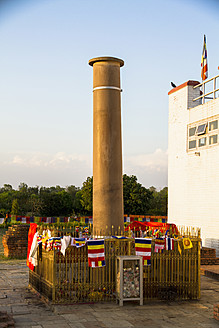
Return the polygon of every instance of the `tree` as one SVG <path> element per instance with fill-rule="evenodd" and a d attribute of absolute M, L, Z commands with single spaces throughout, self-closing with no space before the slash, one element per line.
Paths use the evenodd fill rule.
<path fill-rule="evenodd" d="M 0 189 L 1 194 L 3 192 L 8 192 L 13 190 L 12 186 L 9 184 L 4 184 L 3 188 Z"/>
<path fill-rule="evenodd" d="M 123 177 L 123 189 L 124 209 L 124 213 L 129 214 L 139 214 L 139 215 L 147 213 L 150 207 L 150 201 L 152 197 L 152 192 L 144 187 L 139 183 L 137 181 L 137 177 L 133 175 L 129 176 L 125 174 Z M 93 177 L 88 177 L 86 181 L 83 184 L 81 191 L 77 192 L 77 196 L 80 200 L 83 210 L 84 214 L 92 214 L 92 210 L 93 206 L 92 202 L 93 198 Z"/>
<path fill-rule="evenodd" d="M 30 195 L 31 211 L 31 216 L 41 216 L 42 212 L 42 208 L 43 208 L 42 202 L 39 195 L 37 195 L 34 193 Z"/>
<path fill-rule="evenodd" d="M 18 215 L 19 213 L 19 206 L 17 198 L 13 200 L 12 205 L 11 214 L 14 215 Z"/>
<path fill-rule="evenodd" d="M 80 201 L 83 209 L 85 213 L 85 214 L 92 215 L 93 205 L 93 177 L 88 177 L 86 181 L 83 184 L 80 195 L 81 197 Z"/>
<path fill-rule="evenodd" d="M 129 176 L 125 174 L 123 176 L 123 189 L 124 209 L 124 213 L 128 214 L 139 215 L 137 214 L 142 215 L 147 214 L 150 207 L 150 201 L 152 197 L 152 192 L 148 189 L 147 189 L 139 183 L 137 181 L 137 177 L 133 175 Z"/>
<path fill-rule="evenodd" d="M 152 196 L 153 196 L 150 203 L 150 207 L 149 214 L 154 215 L 158 215 L 167 216 L 168 208 L 168 188 L 166 187 L 165 186 L 162 190 L 158 191 L 154 187 L 150 187 L 150 189 L 152 192 Z"/>
<path fill-rule="evenodd" d="M 71 185 L 66 187 L 66 191 L 71 197 L 72 204 L 72 208 L 71 212 L 75 214 L 79 209 L 80 207 L 80 212 L 82 208 L 81 204 L 78 203 L 78 197 L 76 196 L 77 194 L 80 190 L 80 188 L 73 185 Z"/>

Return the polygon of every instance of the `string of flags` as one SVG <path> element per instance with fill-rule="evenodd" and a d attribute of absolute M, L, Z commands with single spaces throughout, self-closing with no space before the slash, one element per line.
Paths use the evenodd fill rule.
<path fill-rule="evenodd" d="M 11 215 L 7 217 L 7 222 L 10 223 L 22 223 L 26 224 L 33 223 L 43 223 L 48 224 L 61 223 L 78 222 L 78 224 L 82 224 L 86 225 L 93 224 L 93 218 L 92 216 L 72 217 L 47 217 L 27 216 L 15 215 Z M 142 222 L 155 222 L 166 223 L 167 221 L 167 216 L 156 216 L 146 215 L 148 216 L 142 215 L 131 215 L 129 216 L 125 214 L 124 217 L 124 225 L 127 225 L 135 221 Z M 2 218 L 1 220 L 0 218 L 0 224 L 4 223 L 6 218 Z M 79 225 L 77 229 L 80 229 Z"/>
<path fill-rule="evenodd" d="M 88 255 L 88 263 L 89 267 L 94 268 L 98 268 L 106 266 L 105 259 L 105 244 L 104 238 L 100 239 L 94 239 L 86 237 L 82 238 L 75 238 L 70 236 L 56 237 L 52 237 L 50 231 L 44 231 L 42 236 L 36 230 L 30 229 L 28 236 L 28 253 L 27 264 L 33 271 L 33 267 L 37 265 L 37 249 L 39 246 L 43 249 L 47 251 L 55 250 L 61 252 L 65 257 L 65 251 L 69 245 L 79 248 L 83 247 L 87 245 Z M 189 249 L 193 247 L 192 242 L 190 238 L 172 238 L 166 235 L 162 238 L 135 238 L 135 252 L 137 256 L 142 256 L 144 266 L 151 266 L 151 256 L 152 252 L 158 253 L 162 253 L 165 251 L 169 251 L 174 250 L 174 241 L 176 241 L 178 245 L 178 250 L 180 254 L 182 253 L 181 242 L 184 249 Z M 110 238 L 119 239 L 128 239 L 128 237 L 122 236 L 113 236 Z M 152 240 L 154 240 L 154 247 L 152 247 Z"/>

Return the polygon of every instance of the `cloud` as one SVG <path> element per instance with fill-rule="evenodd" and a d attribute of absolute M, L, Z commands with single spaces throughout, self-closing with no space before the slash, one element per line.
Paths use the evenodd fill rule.
<path fill-rule="evenodd" d="M 53 154 L 38 152 L 34 152 L 30 153 L 25 153 L 3 154 L 0 157 L 5 159 L 0 164 L 0 169 L 1 173 L 0 178 L 0 186 L 6 183 L 11 184 L 15 189 L 22 182 L 24 182 L 31 186 L 35 185 L 44 186 L 58 185 L 63 186 L 72 185 L 81 186 L 88 176 L 92 176 L 92 154 L 68 154 L 64 152 L 58 152 Z M 167 185 L 167 151 L 160 149 L 156 149 L 153 153 L 133 155 L 124 155 L 124 173 L 137 176 L 139 182 L 143 184 L 147 188 L 153 185 L 158 189 L 162 188 Z"/>
<path fill-rule="evenodd" d="M 146 154 L 130 155 L 124 157 L 124 172 L 127 174 L 132 175 L 130 174 L 136 175 L 140 183 L 141 183 L 146 187 L 154 186 L 159 189 L 167 186 L 167 182 L 168 160 L 168 156 L 167 152 L 159 148 L 152 153 Z"/>
<path fill-rule="evenodd" d="M 85 181 L 87 177 L 92 175 L 91 168 L 91 159 L 89 155 L 85 155 L 67 154 L 63 152 L 52 154 L 37 152 L 33 152 L 31 153 L 20 153 L 1 156 L 4 160 L 0 165 L 1 174 L 0 179 L 0 185 L 7 183 L 11 184 L 16 188 L 20 182 L 24 182 L 30 185 L 41 185 L 45 186 L 58 185 L 64 186 L 72 184 L 77 186 L 81 186 L 83 181 Z"/>

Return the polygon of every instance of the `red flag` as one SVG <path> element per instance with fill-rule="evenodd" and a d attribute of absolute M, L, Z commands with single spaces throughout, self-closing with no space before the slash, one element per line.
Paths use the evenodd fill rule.
<path fill-rule="evenodd" d="M 37 224 L 35 223 L 30 223 L 30 226 L 28 234 L 28 244 L 27 259 L 26 263 L 28 267 L 32 270 L 34 269 L 34 268 L 33 264 L 29 262 L 29 255 L 31 247 L 33 240 L 33 238 L 36 232 L 37 228 Z"/>
<path fill-rule="evenodd" d="M 207 52 L 206 41 L 206 37 L 204 34 L 204 40 L 203 49 L 201 63 L 201 77 L 203 81 L 208 78 L 208 73 L 207 56 Z"/>

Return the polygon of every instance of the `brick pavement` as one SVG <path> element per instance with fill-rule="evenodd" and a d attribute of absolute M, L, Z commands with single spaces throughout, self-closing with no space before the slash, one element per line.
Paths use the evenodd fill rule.
<path fill-rule="evenodd" d="M 65 328 L 69 327 L 76 328 L 113 328 L 132 327 L 139 328 L 143 327 L 160 328 L 175 328 L 179 327 L 194 328 L 219 328 L 219 324 L 213 317 L 213 305 L 219 302 L 219 281 L 203 276 L 201 277 L 202 281 L 201 301 L 195 301 L 169 302 L 161 301 L 148 302 L 143 306 L 136 305 L 126 302 L 124 307 L 120 307 L 114 303 L 91 304 L 77 305 L 49 305 L 43 302 L 36 293 L 32 293 L 28 288 L 28 270 L 24 261 L 12 261 L 10 262 L 0 262 L 0 311 L 6 311 L 10 314 L 12 314 L 15 321 L 15 327 L 30 328 Z"/>

